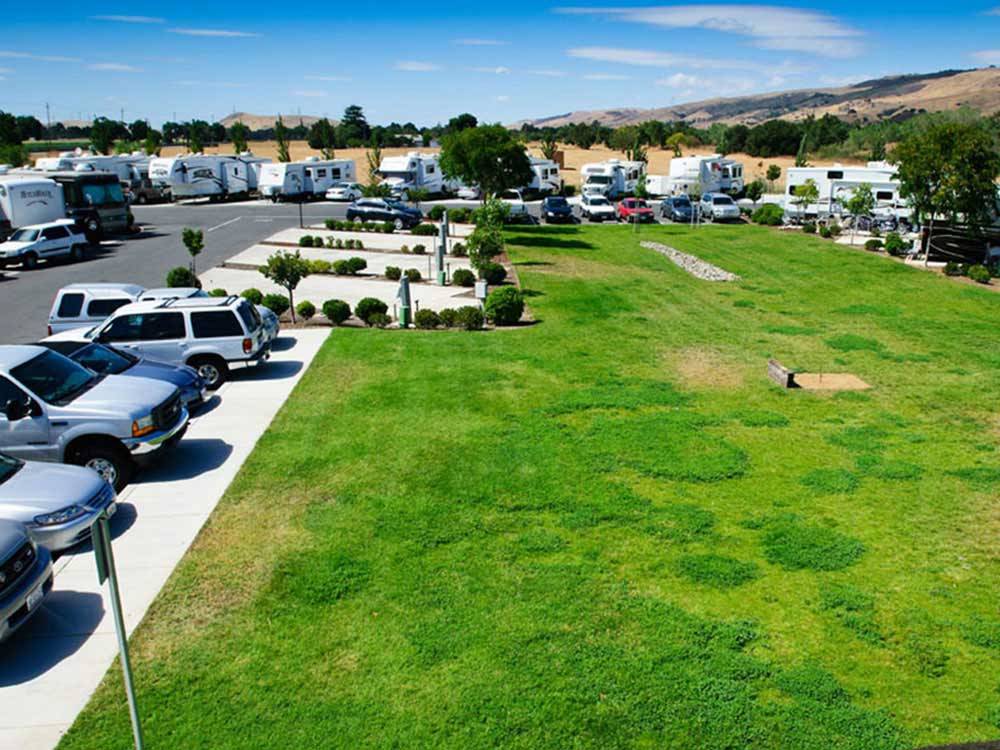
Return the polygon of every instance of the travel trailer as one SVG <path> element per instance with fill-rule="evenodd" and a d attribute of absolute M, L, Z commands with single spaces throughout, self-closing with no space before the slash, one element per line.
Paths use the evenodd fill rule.
<path fill-rule="evenodd" d="M 141 152 L 115 155 L 98 155 L 79 151 L 81 152 L 65 152 L 56 157 L 42 157 L 35 161 L 35 169 L 45 172 L 64 171 L 103 171 L 115 174 L 121 182 L 131 186 L 141 181 L 141 172 L 146 169 L 150 158 Z"/>
<path fill-rule="evenodd" d="M 561 192 L 564 183 L 560 175 L 559 166 L 555 161 L 539 158 L 530 158 L 530 165 L 533 176 L 532 181 L 524 187 L 525 190 L 549 193 L 556 193 Z"/>
<path fill-rule="evenodd" d="M 171 195 L 174 200 L 207 197 L 212 201 L 235 197 L 245 197 L 257 190 L 261 166 L 272 160 L 248 155 L 216 155 L 193 154 L 176 157 L 170 165 L 169 182 Z M 156 164 L 157 173 L 163 165 Z"/>
<path fill-rule="evenodd" d="M 659 196 L 664 195 L 719 193 L 734 195 L 742 193 L 744 186 L 744 168 L 741 162 L 725 158 L 718 154 L 681 157 L 671 159 L 669 177 L 653 176 L 647 178 L 647 189 L 650 194 Z"/>
<path fill-rule="evenodd" d="M 5 238 L 15 229 L 25 226 L 47 223 L 66 218 L 66 210 L 62 186 L 53 180 L 38 176 L 4 175 L 0 177 L 0 239 Z"/>
<path fill-rule="evenodd" d="M 282 199 L 299 199 L 309 197 L 322 197 L 330 187 L 340 181 L 355 181 L 355 165 L 353 160 L 344 159 L 322 160 L 312 157 L 302 161 L 283 163 L 270 163 L 261 165 L 258 188 L 259 194 L 276 202 Z"/>
<path fill-rule="evenodd" d="M 644 179 L 646 166 L 645 162 L 631 161 L 624 161 L 613 159 L 602 162 L 586 164 L 580 169 L 583 179 L 582 192 L 588 194 L 599 194 L 611 198 L 634 192 L 639 181 Z"/>
<path fill-rule="evenodd" d="M 864 167 L 836 165 L 828 167 L 790 167 L 787 172 L 785 203 L 785 213 L 794 216 L 819 216 L 843 213 L 844 204 L 853 194 L 858 185 L 866 184 L 870 186 L 876 201 L 875 214 L 891 213 L 897 216 L 910 213 L 901 197 L 896 166 L 883 162 L 870 162 Z M 819 199 L 817 203 L 806 206 L 797 202 L 796 191 L 810 179 L 817 185 Z"/>
<path fill-rule="evenodd" d="M 388 186 L 393 197 L 403 200 L 407 200 L 409 189 L 422 188 L 433 194 L 444 192 L 445 185 L 439 163 L 439 158 L 437 154 L 413 151 L 401 156 L 392 156 L 384 157 L 379 166 L 378 173 L 382 180 L 382 184 Z"/>
<path fill-rule="evenodd" d="M 155 157 L 150 160 L 148 173 L 151 184 L 155 187 L 169 192 L 170 184 L 170 180 L 174 165 L 179 157 Z"/>

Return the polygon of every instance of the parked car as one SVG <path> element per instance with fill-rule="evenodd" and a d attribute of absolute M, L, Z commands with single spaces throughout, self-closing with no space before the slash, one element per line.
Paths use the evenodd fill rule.
<path fill-rule="evenodd" d="M 687 195 L 677 195 L 679 196 L 668 197 L 663 200 L 660 205 L 660 216 L 676 222 L 691 223 L 694 219 L 695 213 L 695 209 L 690 199 Z"/>
<path fill-rule="evenodd" d="M 89 537 L 92 525 L 102 513 L 113 514 L 116 509 L 116 495 L 112 486 L 95 472 L 79 466 L 55 465 L 33 461 L 25 461 L 0 453 L 0 520 L 17 522 L 24 525 L 33 541 L 51 551 L 60 551 L 71 547 Z"/>
<path fill-rule="evenodd" d="M 48 323 L 48 335 L 98 324 L 120 307 L 136 301 L 144 288 L 134 284 L 112 283 L 95 283 L 91 284 L 75 283 L 62 288 L 57 292 L 50 311 Z"/>
<path fill-rule="evenodd" d="M 255 307 L 239 296 L 224 297 L 197 297 L 137 302 L 120 308 L 104 323 L 92 329 L 67 332 L 51 337 L 45 341 L 92 341 L 113 346 L 138 356 L 176 365 L 188 365 L 196 370 L 209 390 L 216 390 L 228 379 L 231 364 L 260 364 L 270 357 L 270 344 L 260 316 Z"/>
<path fill-rule="evenodd" d="M 256 308 L 261 318 L 263 325 L 266 338 L 266 342 L 270 345 L 277 339 L 280 331 L 280 319 L 271 309 L 259 304 Z"/>
<path fill-rule="evenodd" d="M 126 375 L 130 377 L 139 377 L 162 381 L 180 389 L 182 401 L 189 412 L 204 403 L 206 392 L 206 384 L 196 370 L 185 365 L 175 365 L 148 359 L 104 344 L 86 341 L 42 341 L 39 345 L 60 353 L 99 375 Z"/>
<path fill-rule="evenodd" d="M 0 243 L 0 267 L 19 265 L 27 269 L 35 269 L 40 260 L 52 260 L 60 258 L 69 258 L 75 261 L 83 260 L 89 243 L 81 228 L 75 225 L 72 220 L 65 219 L 52 222 L 23 227 L 14 231 L 6 242 Z"/>
<path fill-rule="evenodd" d="M 137 301 L 147 301 L 175 299 L 200 298 L 211 298 L 204 290 L 194 287 L 149 288 L 143 292 Z M 280 331 L 280 321 L 277 315 L 264 305 L 254 305 L 263 322 L 268 344 L 273 342 L 277 338 Z"/>
<path fill-rule="evenodd" d="M 653 210 L 644 199 L 632 198 L 626 198 L 619 202 L 617 208 L 617 217 L 620 221 L 633 222 L 651 222 L 655 221 L 655 215 Z"/>
<path fill-rule="evenodd" d="M 707 193 L 702 195 L 699 207 L 699 212 L 702 218 L 708 221 L 738 221 L 742 218 L 739 207 L 730 196 L 719 193 Z"/>
<path fill-rule="evenodd" d="M 542 217 L 546 223 L 569 222 L 575 222 L 576 218 L 572 208 L 564 196 L 548 196 L 543 199 L 541 207 L 541 213 Z"/>
<path fill-rule="evenodd" d="M 363 198 L 352 203 L 347 210 L 347 220 L 362 222 L 366 221 L 383 222 L 392 222 L 397 230 L 408 229 L 421 223 L 423 217 L 421 211 L 411 208 L 396 200 L 377 198 Z"/>
<path fill-rule="evenodd" d="M 188 414 L 178 389 L 161 381 L 114 375 L 99 375 L 56 352 L 40 346 L 0 346 L 0 451 L 21 459 L 70 463 L 92 468 L 119 491 L 128 483 L 137 462 L 179 442 L 187 428 Z"/>
<path fill-rule="evenodd" d="M 456 192 L 456 197 L 463 200 L 478 200 L 483 196 L 480 188 L 476 186 L 468 186 L 462 185 Z"/>
<path fill-rule="evenodd" d="M 499 200 L 507 204 L 509 208 L 508 216 L 510 221 L 515 222 L 529 220 L 530 216 L 522 194 L 520 190 L 511 189 L 501 192 L 498 196 Z"/>
<path fill-rule="evenodd" d="M 142 205 L 150 203 L 168 202 L 171 198 L 170 193 L 169 186 L 160 184 L 154 184 L 148 176 L 135 183 L 128 186 L 125 193 L 127 202 Z"/>
<path fill-rule="evenodd" d="M 325 194 L 326 200 L 335 201 L 355 201 L 359 199 L 363 196 L 362 188 L 359 183 L 346 181 L 342 181 L 335 184 L 328 189 Z"/>
<path fill-rule="evenodd" d="M 26 622 L 38 609 L 45 596 L 51 591 L 53 584 L 52 560 L 49 551 L 32 541 L 23 525 L 9 521 L 0 521 L 0 641 L 4 640 Z"/>
<path fill-rule="evenodd" d="M 616 217 L 616 209 L 609 199 L 600 193 L 585 193 L 581 198 L 581 214 L 592 222 L 602 222 L 606 220 L 614 220 Z"/>

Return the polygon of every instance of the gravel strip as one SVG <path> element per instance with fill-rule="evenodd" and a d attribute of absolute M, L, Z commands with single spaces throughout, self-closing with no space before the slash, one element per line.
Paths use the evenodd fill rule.
<path fill-rule="evenodd" d="M 741 278 L 736 275 L 691 255 L 679 251 L 671 247 L 656 242 L 642 241 L 641 246 L 655 251 L 663 255 L 681 268 L 697 278 L 709 281 L 720 281 L 724 282 L 737 281 Z"/>

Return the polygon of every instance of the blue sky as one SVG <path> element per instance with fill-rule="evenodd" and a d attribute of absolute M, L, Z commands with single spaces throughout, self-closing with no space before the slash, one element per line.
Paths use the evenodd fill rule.
<path fill-rule="evenodd" d="M 583 109 L 665 106 L 703 98 L 845 83 L 881 75 L 1000 64 L 1000 8 L 990 3 L 903 1 L 818 3 L 545 3 L 510 0 L 499 3 L 440 2 L 316 3 L 287 14 L 283 3 L 251 1 L 205 9 L 154 3 L 102 4 L 100 16 L 87 14 L 80 3 L 54 0 L 40 7 L 20 2 L 7 8 L 0 50 L 0 109 L 44 117 L 48 101 L 53 120 L 125 115 L 126 120 L 145 118 L 158 125 L 167 119 L 220 118 L 233 111 L 338 116 L 349 103 L 362 104 L 372 122 L 409 121 L 429 125 L 468 110 L 483 120 L 504 122 Z"/>

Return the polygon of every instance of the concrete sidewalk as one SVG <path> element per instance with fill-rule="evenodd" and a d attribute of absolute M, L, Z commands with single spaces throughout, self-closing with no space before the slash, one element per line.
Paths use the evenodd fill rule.
<path fill-rule="evenodd" d="M 114 548 L 127 630 L 131 634 L 204 524 L 243 463 L 317 353 L 329 330 L 294 330 L 279 337 L 271 361 L 259 368 L 233 369 L 233 377 L 194 419 L 179 446 L 145 471 L 119 497 L 120 508 L 112 520 Z M 87 544 L 85 549 L 62 557 L 55 563 L 54 589 L 33 619 L 0 648 L 0 749 L 31 750 L 54 747 L 89 699 L 110 666 L 118 670 L 116 635 L 104 589 L 98 586 L 94 558 Z"/>

